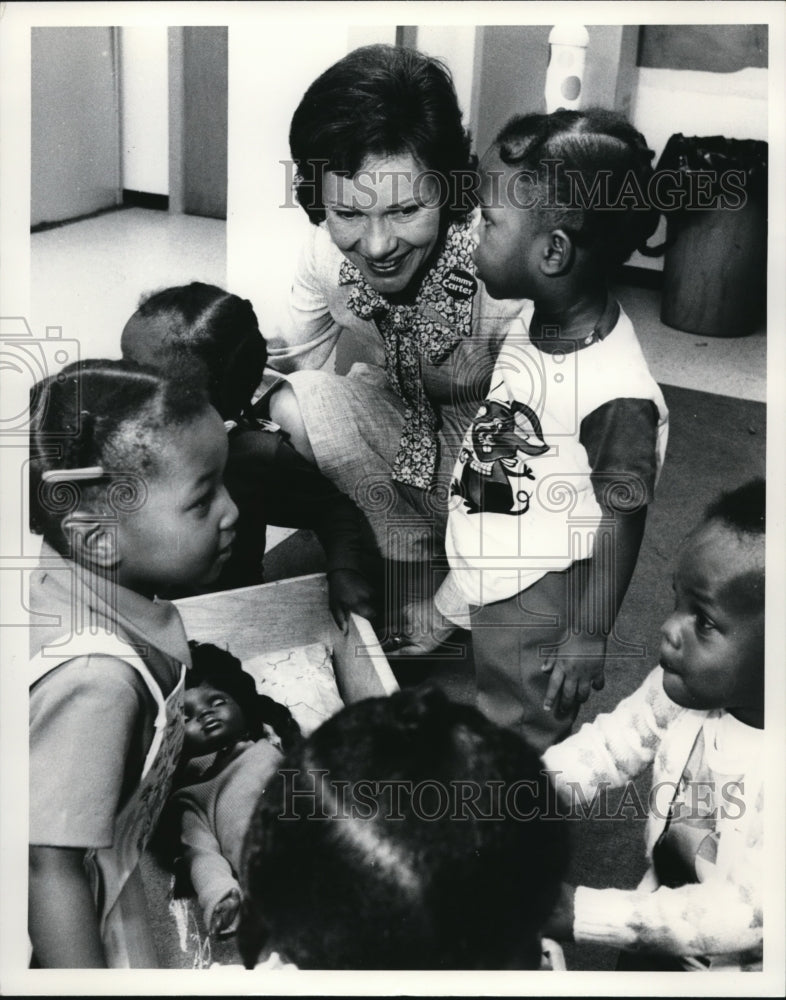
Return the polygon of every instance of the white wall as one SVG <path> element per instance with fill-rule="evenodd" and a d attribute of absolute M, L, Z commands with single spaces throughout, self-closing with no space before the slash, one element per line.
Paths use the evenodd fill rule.
<path fill-rule="evenodd" d="M 723 135 L 728 138 L 768 140 L 768 69 L 750 68 L 731 73 L 717 73 L 640 67 L 632 109 L 633 123 L 646 137 L 658 157 L 672 133 L 703 136 Z"/>
<path fill-rule="evenodd" d="M 168 56 L 167 27 L 163 24 L 155 26 L 122 27 L 121 32 L 121 55 L 120 64 L 122 185 L 124 189 L 164 195 L 169 193 L 168 75 Z"/>
<path fill-rule="evenodd" d="M 465 125 L 469 125 L 472 108 L 473 80 L 477 26 L 468 26 L 424 25 L 417 28 L 417 48 L 428 55 L 440 59 L 446 63 L 451 71 Z"/>

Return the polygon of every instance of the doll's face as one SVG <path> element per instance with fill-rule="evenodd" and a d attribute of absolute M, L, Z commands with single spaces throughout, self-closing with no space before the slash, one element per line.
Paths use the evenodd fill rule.
<path fill-rule="evenodd" d="M 247 730 L 247 724 L 241 708 L 231 696 L 204 681 L 196 687 L 187 689 L 184 696 L 185 734 L 184 750 L 188 757 L 200 756 L 220 749 L 241 739 Z"/>

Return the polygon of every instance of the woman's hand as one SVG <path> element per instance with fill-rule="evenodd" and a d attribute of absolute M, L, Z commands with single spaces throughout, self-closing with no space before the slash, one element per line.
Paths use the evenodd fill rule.
<path fill-rule="evenodd" d="M 220 935 L 229 935 L 237 929 L 240 908 L 242 901 L 242 894 L 240 889 L 237 887 L 232 889 L 216 904 L 211 918 L 209 930 L 211 934 Z"/>
<path fill-rule="evenodd" d="M 430 599 L 405 605 L 402 612 L 401 631 L 394 635 L 383 644 L 383 650 L 388 654 L 415 657 L 427 655 L 435 650 L 447 640 L 457 627 L 442 616 Z"/>
<path fill-rule="evenodd" d="M 329 604 L 332 616 L 342 633 L 347 634 L 349 615 L 353 612 L 367 619 L 372 619 L 375 615 L 375 609 L 372 602 L 373 589 L 363 575 L 355 571 L 339 569 L 328 573 Z"/>
<path fill-rule="evenodd" d="M 541 669 L 551 674 L 543 705 L 545 712 L 553 709 L 556 716 L 573 714 L 589 697 L 592 689 L 599 690 L 604 687 L 604 671 L 606 644 L 606 637 L 580 634 L 572 637 L 546 656 Z"/>

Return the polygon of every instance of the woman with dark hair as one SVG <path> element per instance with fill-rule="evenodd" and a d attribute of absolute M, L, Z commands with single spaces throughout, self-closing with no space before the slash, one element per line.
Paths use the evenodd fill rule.
<path fill-rule="evenodd" d="M 555 812 L 552 784 L 537 755 L 519 736 L 488 721 L 476 708 L 451 702 L 439 689 L 419 689 L 354 703 L 332 717 L 287 756 L 268 782 L 252 816 L 243 851 L 241 881 L 244 896 L 237 942 L 245 966 L 284 960 L 304 969 L 538 969 L 543 958 L 540 932 L 555 903 L 567 862 L 568 845 L 565 821 Z"/>
<path fill-rule="evenodd" d="M 465 425 L 484 395 L 502 335 L 521 303 L 492 301 L 474 275 L 470 216 L 476 183 L 469 141 L 449 71 L 442 63 L 414 50 L 375 44 L 355 50 L 323 73 L 308 89 L 292 119 L 290 139 L 298 199 L 314 225 L 302 253 L 291 296 L 291 325 L 269 338 L 270 364 L 290 376 L 271 401 L 271 417 L 289 431 L 294 444 L 366 512 L 384 557 L 412 562 L 443 546 L 450 473 Z M 322 369 L 345 333 L 364 356 L 344 377 Z"/>

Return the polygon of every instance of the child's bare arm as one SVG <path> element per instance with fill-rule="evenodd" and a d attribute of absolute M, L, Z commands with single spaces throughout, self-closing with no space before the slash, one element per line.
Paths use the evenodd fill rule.
<path fill-rule="evenodd" d="M 42 967 L 59 968 L 106 968 L 106 960 L 100 935 L 98 918 L 84 863 L 84 849 L 78 848 L 31 846 L 29 852 L 29 932 L 35 956 Z"/>
<path fill-rule="evenodd" d="M 543 708 L 568 713 L 588 699 L 592 689 L 602 689 L 604 682 L 604 664 L 607 641 L 634 570 L 644 531 L 646 507 L 631 514 L 616 513 L 613 517 L 603 521 L 597 530 L 594 558 L 574 564 L 566 573 L 566 585 L 572 588 L 568 606 L 575 611 L 568 624 L 568 638 L 544 657 L 543 669 L 551 674 Z"/>

